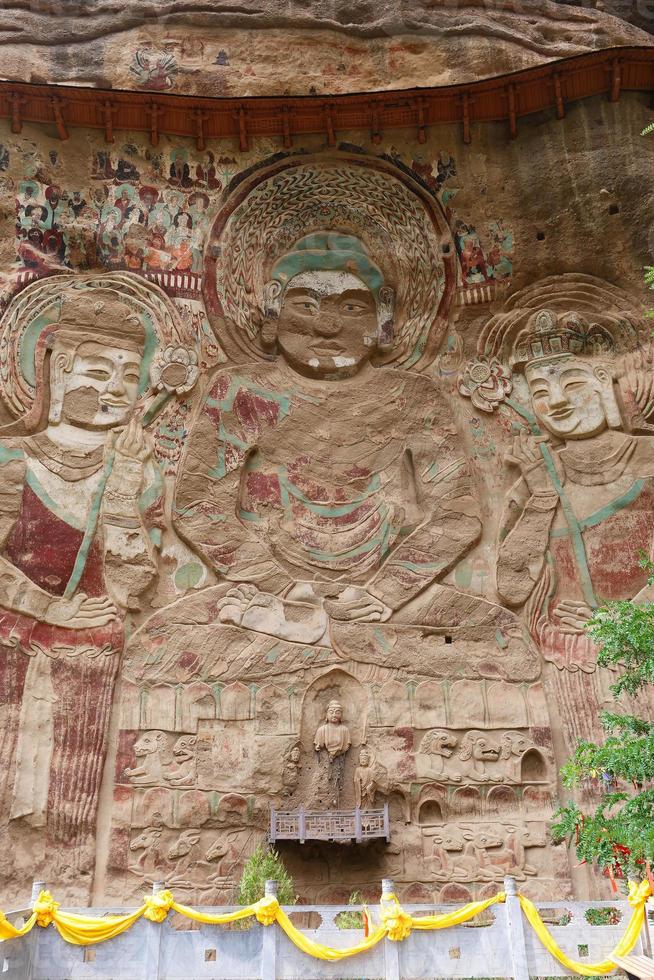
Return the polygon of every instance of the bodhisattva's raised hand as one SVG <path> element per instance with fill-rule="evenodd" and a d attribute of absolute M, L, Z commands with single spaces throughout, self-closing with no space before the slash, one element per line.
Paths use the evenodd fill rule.
<path fill-rule="evenodd" d="M 518 467 L 531 495 L 555 494 L 555 490 L 542 453 L 540 446 L 545 440 L 541 437 L 536 437 L 523 430 L 513 438 L 511 450 L 506 456 L 506 461 Z M 563 483 L 564 476 L 555 452 L 551 454 L 559 480 Z"/>

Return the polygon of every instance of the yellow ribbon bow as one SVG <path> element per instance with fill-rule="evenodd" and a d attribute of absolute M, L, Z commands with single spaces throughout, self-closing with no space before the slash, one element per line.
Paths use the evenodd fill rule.
<path fill-rule="evenodd" d="M 280 908 L 278 900 L 274 895 L 268 895 L 259 900 L 254 906 L 255 914 L 257 921 L 265 926 L 269 926 L 275 922 Z"/>
<path fill-rule="evenodd" d="M 160 923 L 164 921 L 174 901 L 172 893 L 168 890 L 163 890 L 149 896 L 144 896 L 144 900 L 145 910 L 143 914 L 145 918 L 151 921 Z"/>
<path fill-rule="evenodd" d="M 33 910 L 36 914 L 36 920 L 38 925 L 42 927 L 46 927 L 50 925 L 60 904 L 54 900 L 50 892 L 46 890 L 42 890 L 39 894 L 37 901 L 34 903 Z"/>
<path fill-rule="evenodd" d="M 386 934 L 390 940 L 395 942 L 402 941 L 410 935 L 412 927 L 412 917 L 402 909 L 395 895 L 391 894 L 383 895 L 380 903 L 381 907 L 381 921 L 386 930 Z"/>
<path fill-rule="evenodd" d="M 629 888 L 628 901 L 630 905 L 635 908 L 646 901 L 652 894 L 652 890 L 649 881 L 646 879 L 639 883 L 632 881 L 629 882 Z"/>

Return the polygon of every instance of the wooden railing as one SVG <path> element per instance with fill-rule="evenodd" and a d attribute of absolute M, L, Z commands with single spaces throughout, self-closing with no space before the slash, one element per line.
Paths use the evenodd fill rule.
<path fill-rule="evenodd" d="M 390 842 L 388 803 L 382 809 L 364 810 L 357 808 L 353 810 L 323 811 L 306 810 L 302 807 L 293 811 L 285 811 L 271 810 L 269 837 L 271 843 L 281 840 L 294 840 L 303 843 L 308 840 L 314 841 L 361 842 L 365 840 L 384 838 Z"/>

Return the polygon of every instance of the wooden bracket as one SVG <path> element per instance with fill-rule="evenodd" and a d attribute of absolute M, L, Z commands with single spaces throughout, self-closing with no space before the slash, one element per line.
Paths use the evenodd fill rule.
<path fill-rule="evenodd" d="M 471 119 L 471 99 L 469 93 L 464 93 L 462 97 L 462 120 L 463 142 L 468 145 L 471 143 L 471 129 L 470 125 Z"/>
<path fill-rule="evenodd" d="M 8 96 L 11 112 L 11 132 L 17 134 L 22 132 L 22 115 L 21 111 L 26 100 L 24 96 L 14 92 L 10 92 Z"/>
<path fill-rule="evenodd" d="M 159 117 L 164 111 L 163 107 L 160 106 L 153 102 L 148 106 L 148 112 L 150 116 L 150 142 L 152 146 L 157 146 L 159 141 Z"/>
<path fill-rule="evenodd" d="M 562 78 L 561 73 L 557 72 L 553 75 L 554 94 L 555 98 L 556 116 L 559 120 L 565 118 L 565 104 L 563 96 Z"/>
<path fill-rule="evenodd" d="M 63 115 L 64 100 L 56 96 L 50 99 L 53 112 L 56 129 L 60 140 L 64 141 L 69 139 L 69 134 L 66 127 Z"/>
<path fill-rule="evenodd" d="M 325 105 L 324 107 L 325 123 L 328 146 L 332 147 L 336 145 L 336 138 L 333 120 L 333 113 L 330 105 Z"/>
<path fill-rule="evenodd" d="M 377 145 L 381 143 L 382 136 L 379 123 L 379 110 L 377 104 L 373 102 L 371 109 L 371 139 L 372 143 Z"/>
<path fill-rule="evenodd" d="M 242 153 L 249 150 L 249 141 L 247 127 L 246 112 L 243 106 L 240 106 L 238 112 L 239 138 L 239 147 Z"/>
<path fill-rule="evenodd" d="M 285 149 L 290 149 L 293 143 L 290 124 L 290 115 L 291 111 L 289 105 L 284 105 L 282 108 L 283 145 Z"/>
<path fill-rule="evenodd" d="M 423 98 L 419 98 L 416 103 L 418 128 L 417 133 L 417 139 L 418 143 L 423 144 L 426 142 L 426 117 L 427 101 Z"/>
<path fill-rule="evenodd" d="M 200 109 L 192 111 L 196 122 L 196 146 L 198 150 L 204 150 L 206 146 L 206 143 L 204 131 L 204 123 L 208 120 L 209 116 L 208 113 Z"/>
<path fill-rule="evenodd" d="M 610 94 L 609 98 L 611 102 L 619 102 L 622 80 L 622 76 L 620 60 L 616 58 L 611 61 L 611 73 Z"/>
<path fill-rule="evenodd" d="M 113 103 L 107 100 L 102 103 L 102 108 L 105 130 L 105 142 L 110 143 L 114 143 L 114 135 L 113 128 L 114 116 L 117 111 L 117 106 Z"/>
<path fill-rule="evenodd" d="M 509 126 L 510 138 L 514 140 L 517 136 L 517 119 L 516 96 L 516 89 L 514 84 L 509 84 L 507 88 L 508 108 Z"/>

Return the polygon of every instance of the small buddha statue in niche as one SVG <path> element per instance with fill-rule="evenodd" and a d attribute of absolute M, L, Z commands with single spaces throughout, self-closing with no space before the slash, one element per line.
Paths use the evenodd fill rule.
<path fill-rule="evenodd" d="M 375 797 L 376 787 L 374 773 L 374 768 L 370 752 L 366 746 L 362 746 L 359 755 L 359 762 L 354 772 L 355 806 L 364 808 L 373 806 Z"/>
<path fill-rule="evenodd" d="M 326 714 L 326 720 L 317 729 L 314 738 L 314 747 L 319 757 L 324 749 L 327 753 L 327 779 L 331 795 L 330 806 L 338 806 L 339 797 L 343 786 L 345 756 L 351 745 L 351 738 L 349 728 L 343 722 L 343 716 L 342 707 L 339 701 L 333 700 L 328 703 Z"/>

